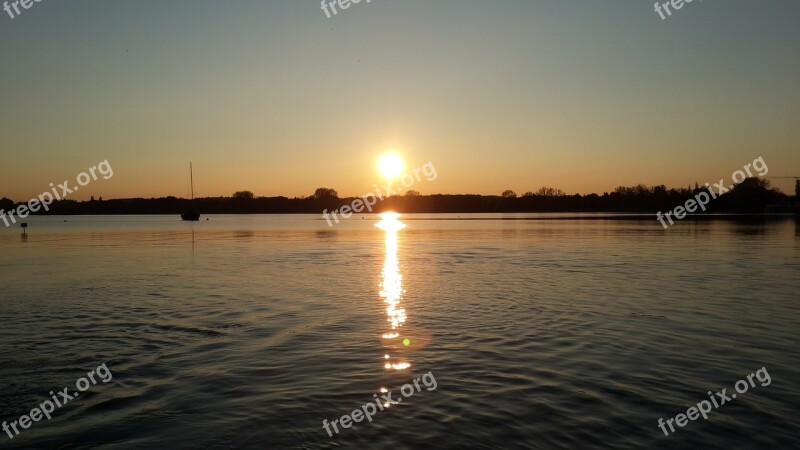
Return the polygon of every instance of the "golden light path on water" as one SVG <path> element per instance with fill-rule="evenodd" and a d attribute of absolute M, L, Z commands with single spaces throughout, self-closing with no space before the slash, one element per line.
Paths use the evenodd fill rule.
<path fill-rule="evenodd" d="M 399 219 L 400 215 L 396 213 L 384 213 L 380 215 L 382 220 L 375 225 L 385 232 L 385 259 L 380 286 L 380 296 L 386 305 L 387 322 L 390 329 L 382 335 L 386 348 L 395 349 L 410 345 L 410 340 L 406 338 L 401 340 L 399 330 L 407 320 L 406 312 L 400 302 L 404 293 L 402 286 L 402 275 L 400 271 L 398 253 L 398 232 L 406 227 Z M 387 353 L 384 356 L 384 368 L 388 370 L 406 370 L 412 365 L 400 357 Z M 386 388 L 381 388 L 381 392 L 386 392 Z M 388 402 L 383 406 L 390 406 Z"/>

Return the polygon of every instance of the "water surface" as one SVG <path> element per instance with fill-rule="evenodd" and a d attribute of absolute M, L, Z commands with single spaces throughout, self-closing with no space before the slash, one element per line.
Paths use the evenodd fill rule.
<path fill-rule="evenodd" d="M 24 240 L 19 229 L 0 229 L 0 383 L 0 420 L 13 421 L 105 361 L 114 375 L 109 384 L 99 384 L 11 440 L 0 434 L 1 448 L 214 448 L 534 448 L 792 448 L 800 438 L 796 417 L 800 407 L 799 295 L 800 225 L 795 219 L 740 222 L 729 220 L 678 223 L 665 233 L 655 220 L 571 219 L 556 215 L 410 215 L 399 218 L 406 228 L 389 230 L 376 227 L 378 216 L 357 216 L 330 229 L 319 216 L 211 216 L 198 223 L 185 223 L 172 216 L 34 217 Z M 665 438 L 656 420 L 670 418 L 707 397 L 706 392 L 726 388 L 764 366 L 773 380 L 769 386 L 759 386 Z M 393 390 L 429 371 L 436 377 L 436 390 L 425 390 L 330 438 L 321 425 L 370 402 L 381 387 Z"/>

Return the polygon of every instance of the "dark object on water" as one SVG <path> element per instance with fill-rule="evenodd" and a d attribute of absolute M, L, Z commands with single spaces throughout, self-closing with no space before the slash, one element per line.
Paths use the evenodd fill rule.
<path fill-rule="evenodd" d="M 23 229 L 28 227 L 28 224 L 26 223 L 22 223 L 20 224 Z"/>
<path fill-rule="evenodd" d="M 182 220 L 187 221 L 199 221 L 200 217 L 200 213 L 195 210 L 191 210 L 183 213 L 181 215 Z"/>
<path fill-rule="evenodd" d="M 200 217 L 200 213 L 193 207 L 188 211 L 186 211 L 181 214 L 182 221 L 199 221 Z M 191 200 L 194 204 L 193 183 L 193 171 L 192 164 L 190 161 L 190 176 L 191 196 Z"/>

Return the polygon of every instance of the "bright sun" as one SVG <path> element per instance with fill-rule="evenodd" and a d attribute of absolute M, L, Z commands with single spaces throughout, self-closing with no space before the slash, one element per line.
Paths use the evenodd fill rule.
<path fill-rule="evenodd" d="M 385 178 L 390 179 L 396 178 L 398 176 L 402 173 L 404 166 L 403 162 L 399 156 L 393 153 L 389 153 L 381 157 L 379 164 L 379 169 L 381 173 Z"/>

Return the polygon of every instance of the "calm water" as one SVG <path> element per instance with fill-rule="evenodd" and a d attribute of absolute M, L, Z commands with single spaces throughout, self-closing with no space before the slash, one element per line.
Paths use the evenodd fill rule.
<path fill-rule="evenodd" d="M 236 448 L 481 448 L 796 448 L 800 435 L 797 419 L 800 411 L 800 224 L 793 219 L 766 223 L 725 221 L 681 222 L 665 233 L 655 220 L 497 220 L 502 217 L 540 218 L 544 215 L 489 215 L 439 216 L 407 215 L 378 229 L 379 217 L 354 218 L 331 229 L 317 216 L 210 216 L 211 220 L 188 225 L 172 217 L 80 217 L 31 219 L 26 242 L 16 229 L 0 229 L 0 411 L 2 420 L 14 421 L 61 389 L 104 362 L 114 375 L 110 383 L 97 385 L 12 439 L 0 434 L 0 448 L 211 449 Z M 766 366 L 772 384 L 754 388 L 666 438 L 656 424 L 707 398 L 707 391 L 733 390 L 735 382 Z M 379 388 L 394 390 L 429 371 L 436 379 L 436 390 L 424 389 L 330 439 L 322 425 L 372 401 Z"/>

